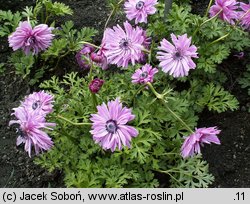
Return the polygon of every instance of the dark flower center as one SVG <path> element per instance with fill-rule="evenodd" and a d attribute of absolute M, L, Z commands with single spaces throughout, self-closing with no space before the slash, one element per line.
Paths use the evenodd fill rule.
<path fill-rule="evenodd" d="M 117 125 L 116 121 L 112 120 L 110 120 L 106 122 L 106 130 L 110 133 L 115 133 L 117 129 Z"/>
<path fill-rule="evenodd" d="M 182 58 L 182 56 L 180 52 L 178 50 L 174 55 L 174 59 L 177 59 L 178 60 Z"/>
<path fill-rule="evenodd" d="M 36 101 L 32 104 L 32 109 L 34 110 L 38 108 L 39 106 L 40 108 L 41 102 L 39 101 L 40 100 Z"/>
<path fill-rule="evenodd" d="M 144 2 L 143 1 L 139 1 L 136 5 L 136 9 L 139 10 L 141 10 L 143 8 L 144 4 Z"/>
<path fill-rule="evenodd" d="M 34 36 L 30 36 L 27 40 L 27 44 L 31 45 L 31 46 L 35 44 L 36 42 L 36 38 Z"/>
<path fill-rule="evenodd" d="M 129 40 L 128 39 L 124 39 L 124 38 L 120 41 L 119 45 L 121 49 L 123 49 L 127 50 L 129 46 Z"/>
<path fill-rule="evenodd" d="M 27 136 L 27 135 L 22 129 L 18 128 L 17 129 L 16 133 L 17 131 L 18 135 L 19 133 L 22 138 L 26 138 Z"/>
<path fill-rule="evenodd" d="M 141 79 L 142 78 L 146 78 L 148 75 L 148 73 L 146 72 L 144 72 L 140 74 Z"/>

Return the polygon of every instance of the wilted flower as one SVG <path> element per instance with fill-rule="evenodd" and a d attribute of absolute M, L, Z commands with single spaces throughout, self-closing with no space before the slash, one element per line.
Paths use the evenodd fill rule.
<path fill-rule="evenodd" d="M 82 69 L 86 70 L 90 69 L 91 65 L 90 64 L 90 55 L 93 51 L 94 53 L 95 48 L 89 45 L 83 45 L 82 49 L 76 54 L 76 57 L 75 55 L 78 64 Z"/>
<path fill-rule="evenodd" d="M 17 27 L 16 31 L 10 35 L 8 39 L 9 43 L 9 46 L 13 48 L 14 51 L 20 49 L 24 51 L 26 55 L 30 53 L 31 51 L 33 54 L 37 54 L 42 50 L 44 50 L 48 48 L 51 44 L 52 39 L 54 35 L 52 33 L 53 28 L 45 24 L 41 24 L 36 26 L 32 29 L 32 27 L 28 21 L 24 21 L 19 23 L 19 27 Z"/>
<path fill-rule="evenodd" d="M 200 128 L 196 129 L 196 131 L 188 137 L 185 140 L 181 148 L 181 153 L 183 158 L 190 157 L 188 156 L 192 156 L 196 153 L 200 153 L 200 144 L 202 147 L 204 143 L 209 144 L 213 143 L 216 144 L 220 144 L 220 141 L 217 136 L 221 131 L 216 128 L 218 127 L 211 127 L 207 128 Z"/>
<path fill-rule="evenodd" d="M 125 30 L 124 30 L 118 25 L 113 27 L 113 29 L 107 28 L 104 33 L 103 42 L 102 40 L 103 47 L 103 52 L 104 54 L 107 58 L 109 64 L 115 64 L 118 66 L 127 67 L 130 62 L 134 65 L 136 61 L 140 59 L 142 52 L 144 39 L 143 35 L 143 31 L 140 27 L 133 28 L 128 22 L 124 22 L 124 26 Z"/>
<path fill-rule="evenodd" d="M 250 3 L 248 4 L 242 3 L 241 1 L 240 6 L 243 11 L 244 12 L 240 12 L 241 24 L 245 29 L 250 29 Z"/>
<path fill-rule="evenodd" d="M 24 103 L 23 101 L 21 105 L 24 106 L 27 111 L 32 112 L 34 111 L 39 112 L 40 115 L 45 115 L 52 112 L 53 108 L 53 104 L 51 104 L 55 101 L 53 101 L 54 97 L 51 95 L 43 91 L 38 91 L 40 92 L 35 92 L 26 97 L 25 98 Z"/>
<path fill-rule="evenodd" d="M 158 69 L 156 68 L 152 68 L 152 66 L 148 64 L 146 64 L 141 68 L 136 70 L 134 74 L 132 76 L 132 83 L 141 84 L 146 84 L 148 82 L 152 83 L 153 82 L 153 78 L 154 76 L 158 71 Z"/>
<path fill-rule="evenodd" d="M 97 53 L 93 52 L 91 54 L 91 60 L 99 65 L 103 70 L 107 70 L 108 68 L 108 66 L 107 59 L 102 50 L 101 48 Z"/>
<path fill-rule="evenodd" d="M 164 72 L 168 73 L 174 77 L 180 77 L 187 76 L 190 69 L 195 69 L 196 65 L 191 58 L 198 58 L 197 53 L 197 47 L 193 45 L 191 47 L 191 36 L 189 39 L 186 34 L 177 37 L 173 34 L 171 34 L 171 38 L 174 45 L 173 45 L 168 41 L 164 38 L 161 42 L 161 46 L 157 48 L 162 51 L 157 51 L 157 57 L 160 61 L 160 62 L 159 66 L 162 67 L 163 72 Z"/>
<path fill-rule="evenodd" d="M 98 143 L 105 149 L 111 149 L 112 153 L 116 148 L 117 146 L 120 151 L 122 149 L 122 145 L 130 147 L 131 137 L 135 137 L 138 135 L 138 131 L 133 127 L 126 125 L 127 123 L 135 118 L 130 109 L 126 108 L 127 107 L 122 107 L 122 102 L 121 104 L 118 98 L 114 101 L 109 101 L 107 105 L 103 103 L 104 104 L 97 106 L 98 114 L 92 114 L 92 117 L 90 119 L 93 123 L 91 133 L 93 135 L 93 139 Z"/>
<path fill-rule="evenodd" d="M 147 23 L 147 16 L 150 15 L 154 14 L 156 12 L 156 8 L 154 7 L 158 4 L 157 0 L 129 0 L 124 4 L 125 8 L 126 17 L 130 20 L 136 19 L 135 20 L 135 24 L 142 23 L 142 22 Z"/>
<path fill-rule="evenodd" d="M 219 12 L 221 13 L 217 16 L 221 19 L 228 22 L 228 23 L 233 24 L 234 24 L 234 21 L 238 19 L 239 15 L 238 10 L 237 12 L 238 6 L 237 7 L 238 2 L 235 0 L 215 0 L 215 5 L 212 6 L 209 11 L 210 15 L 210 17 L 216 16 L 215 15 Z"/>
<path fill-rule="evenodd" d="M 21 106 L 17 108 L 12 109 L 14 110 L 13 116 L 14 114 L 17 119 L 18 120 L 10 120 L 9 125 L 15 124 L 19 124 L 20 125 L 19 130 L 20 135 L 18 137 L 16 143 L 17 146 L 23 143 L 25 143 L 25 152 L 26 150 L 31 158 L 31 149 L 32 145 L 33 145 L 35 149 L 35 153 L 37 154 L 41 151 L 45 150 L 49 150 L 53 145 L 53 141 L 51 139 L 43 129 L 52 129 L 48 127 L 56 126 L 55 125 L 55 123 L 47 123 L 44 117 L 37 112 L 29 112 L 29 111 L 25 109 L 26 108 Z"/>
<path fill-rule="evenodd" d="M 102 86 L 104 82 L 104 80 L 96 78 L 97 79 L 92 80 L 89 86 L 90 91 L 93 93 L 98 93 Z"/>

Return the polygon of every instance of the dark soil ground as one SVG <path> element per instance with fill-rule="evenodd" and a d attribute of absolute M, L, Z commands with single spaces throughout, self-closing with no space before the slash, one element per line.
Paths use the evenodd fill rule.
<path fill-rule="evenodd" d="M 215 183 L 210 187 L 250 187 L 250 127 L 249 123 L 250 119 L 250 115 L 247 111 L 250 104 L 250 100 L 246 90 L 241 89 L 236 80 L 246 67 L 243 65 L 250 62 L 250 55 L 247 53 L 244 60 L 239 60 L 232 55 L 229 60 L 225 61 L 220 67 L 227 75 L 229 79 L 225 86 L 226 89 L 231 91 L 240 101 L 240 108 L 238 111 L 219 114 L 204 111 L 201 117 L 199 127 L 218 126 L 222 131 L 220 137 L 222 145 L 206 146 L 203 150 L 204 159 L 208 161 L 210 165 L 210 171 L 215 177 Z M 22 148 L 17 148 L 15 144 L 17 135 L 14 128 L 8 128 L 8 123 L 11 118 L 11 108 L 19 106 L 19 101 L 37 87 L 29 87 L 27 83 L 18 76 L 16 76 L 13 68 L 8 67 L 4 75 L 0 75 L 0 164 L 0 187 L 63 187 L 63 176 L 61 172 L 56 172 L 50 173 L 33 163 L 33 158 L 29 158 Z M 65 19 L 60 19 L 61 22 L 67 20 L 73 20 L 77 28 L 88 26 L 93 26 L 102 32 L 105 21 L 109 13 L 105 0 L 73 0 L 69 1 L 63 0 L 56 1 L 67 3 L 74 11 L 74 15 Z M 8 1 L 0 0 L 0 9 L 5 10 L 11 9 L 13 11 L 19 10 L 27 5 L 32 5 L 35 1 L 28 0 L 12 1 Z M 0 38 L 0 62 L 6 62 L 11 50 L 8 46 L 6 38 Z M 194 0 L 193 6 L 196 13 L 203 13 L 208 0 L 198 1 Z M 74 66 L 75 62 L 71 61 L 61 63 L 62 68 L 69 66 Z"/>

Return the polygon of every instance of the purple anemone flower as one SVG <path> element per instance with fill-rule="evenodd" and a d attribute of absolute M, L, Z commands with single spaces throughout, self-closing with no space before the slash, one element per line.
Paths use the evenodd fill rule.
<path fill-rule="evenodd" d="M 89 45 L 83 45 L 82 49 L 78 52 L 77 53 L 75 56 L 76 59 L 78 64 L 81 68 L 85 70 L 89 70 L 91 66 L 90 61 L 90 56 L 93 51 L 94 53 L 95 48 Z"/>
<path fill-rule="evenodd" d="M 132 76 L 132 83 L 139 84 L 146 84 L 148 82 L 152 83 L 153 82 L 153 78 L 154 76 L 158 71 L 158 69 L 156 68 L 152 68 L 152 66 L 148 64 L 146 64 L 141 68 L 136 70 L 135 72 Z"/>
<path fill-rule="evenodd" d="M 217 16 L 221 19 L 231 24 L 232 24 L 236 23 L 234 21 L 238 19 L 239 15 L 239 14 L 237 10 L 238 8 L 237 4 L 239 3 L 235 0 L 216 0 L 215 3 L 216 4 L 212 6 L 209 11 L 211 17 L 215 16 L 219 12 L 221 11 L 221 13 Z"/>
<path fill-rule="evenodd" d="M 144 38 L 142 29 L 138 27 L 134 28 L 128 22 L 124 22 L 124 26 L 125 30 L 124 30 L 118 25 L 113 27 L 113 29 L 108 28 L 105 30 L 102 45 L 104 55 L 107 57 L 108 64 L 115 64 L 120 67 L 127 67 L 130 62 L 134 65 L 140 58 L 142 53 Z"/>
<path fill-rule="evenodd" d="M 106 56 L 105 56 L 103 51 L 102 48 L 97 52 L 98 53 L 92 52 L 90 56 L 92 61 L 94 62 L 102 68 L 102 70 L 107 70 L 108 68 L 108 64 Z"/>
<path fill-rule="evenodd" d="M 26 150 L 31 158 L 31 147 L 34 146 L 35 152 L 37 154 L 42 151 L 44 150 L 48 150 L 53 146 L 53 142 L 46 132 L 43 131 L 43 129 L 52 129 L 48 127 L 52 127 L 55 126 L 55 123 L 47 123 L 44 117 L 36 112 L 29 112 L 29 111 L 25 109 L 26 108 L 21 106 L 17 108 L 12 109 L 14 110 L 13 116 L 14 114 L 17 119 L 18 120 L 10 120 L 9 125 L 15 124 L 19 124 L 20 125 L 19 130 L 19 134 L 20 134 L 17 139 L 16 144 L 18 146 L 23 143 L 25 144 L 25 152 Z"/>
<path fill-rule="evenodd" d="M 40 92 L 35 92 L 26 97 L 25 98 L 21 105 L 28 111 L 31 112 L 35 112 L 33 111 L 39 112 L 40 115 L 44 115 L 45 116 L 53 111 L 53 108 L 54 96 L 51 95 L 43 91 L 38 91 Z"/>
<path fill-rule="evenodd" d="M 163 72 L 168 73 L 174 77 L 180 77 L 187 76 L 190 69 L 195 69 L 196 65 L 191 58 L 198 58 L 197 53 L 197 47 L 193 45 L 191 45 L 191 37 L 189 38 L 188 39 L 187 34 L 185 34 L 181 36 L 177 36 L 177 37 L 173 34 L 171 34 L 171 38 L 174 45 L 173 45 L 168 41 L 164 38 L 161 42 L 161 46 L 157 48 L 161 51 L 157 51 L 157 57 L 160 61 L 160 62 L 159 66 L 162 67 Z"/>
<path fill-rule="evenodd" d="M 157 0 L 129 0 L 125 2 L 124 7 L 125 5 L 125 9 L 126 17 L 130 20 L 136 19 L 135 20 L 135 24 L 142 23 L 142 22 L 147 23 L 147 16 L 150 15 L 154 14 L 156 12 L 156 8 L 154 7 L 158 4 Z"/>
<path fill-rule="evenodd" d="M 95 142 L 100 144 L 104 149 L 111 149 L 112 153 L 118 146 L 119 151 L 122 149 L 122 145 L 125 146 L 130 147 L 130 142 L 132 137 L 136 137 L 138 135 L 138 131 L 133 127 L 126 124 L 135 118 L 135 115 L 133 115 L 131 109 L 125 108 L 127 107 L 122 107 L 122 103 L 117 99 L 114 101 L 109 101 L 107 105 L 103 103 L 104 104 L 97 106 L 98 114 L 92 114 L 90 119 L 93 123 L 91 133 Z"/>
<path fill-rule="evenodd" d="M 240 7 L 243 11 L 244 12 L 240 12 L 240 16 L 241 24 L 243 27 L 244 28 L 249 30 L 250 28 L 250 3 L 248 4 L 242 3 L 241 1 L 240 6 Z"/>
<path fill-rule="evenodd" d="M 21 49 L 25 52 L 26 55 L 32 52 L 33 54 L 37 54 L 41 51 L 46 49 L 51 45 L 52 39 L 54 36 L 52 33 L 53 28 L 45 24 L 41 24 L 36 26 L 32 29 L 32 27 L 28 21 L 24 21 L 19 23 L 19 27 L 17 27 L 16 31 L 9 36 L 8 40 L 9 42 L 9 46 L 12 47 L 14 51 Z"/>
<path fill-rule="evenodd" d="M 181 148 L 181 153 L 183 158 L 190 157 L 188 156 L 192 156 L 196 153 L 200 153 L 200 146 L 203 146 L 204 143 L 209 144 L 213 143 L 216 144 L 220 144 L 220 141 L 217 136 L 221 131 L 216 128 L 218 127 L 211 127 L 207 128 L 200 128 L 196 129 L 196 131 L 188 137 L 185 140 Z"/>

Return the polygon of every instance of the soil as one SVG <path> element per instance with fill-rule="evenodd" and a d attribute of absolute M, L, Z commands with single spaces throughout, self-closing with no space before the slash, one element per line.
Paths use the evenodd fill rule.
<path fill-rule="evenodd" d="M 237 97 L 240 102 L 240 107 L 238 111 L 219 114 L 213 113 L 206 111 L 203 112 L 199 122 L 199 127 L 219 126 L 217 127 L 222 130 L 220 137 L 222 145 L 210 145 L 205 146 L 202 152 L 205 160 L 207 160 L 210 166 L 210 171 L 215 177 L 215 183 L 210 187 L 250 187 L 250 134 L 250 126 L 248 121 L 250 121 L 250 115 L 247 111 L 250 105 L 250 100 L 246 90 L 241 89 L 237 82 L 239 75 L 245 70 L 245 64 L 250 62 L 250 52 L 246 52 L 244 60 L 239 60 L 232 55 L 229 59 L 223 62 L 220 69 L 226 73 L 229 79 L 225 85 L 225 89 L 230 91 Z M 33 158 L 29 158 L 22 148 L 17 148 L 15 144 L 16 138 L 15 128 L 7 126 L 10 120 L 11 109 L 18 106 L 23 97 L 38 87 L 30 87 L 20 76 L 16 76 L 12 67 L 7 67 L 5 74 L 0 76 L 0 141 L 0 187 L 64 187 L 62 180 L 63 176 L 61 172 L 56 172 L 50 173 L 33 163 Z M 101 31 L 100 34 L 95 41 L 99 39 L 109 12 L 106 6 L 106 1 L 100 0 L 73 0 L 69 1 L 63 0 L 57 0 L 70 6 L 74 11 L 74 16 L 59 19 L 59 21 L 73 20 L 77 28 L 88 26 L 92 26 Z M 12 1 L 8 1 L 0 0 L 1 9 L 16 11 L 28 5 L 33 5 L 35 1 L 28 0 Z M 0 62 L 6 62 L 11 50 L 8 46 L 7 38 L 0 38 Z M 195 13 L 204 13 L 208 0 L 199 1 L 193 0 L 193 8 Z M 60 64 L 64 70 L 69 66 L 73 69 L 77 69 L 75 62 L 64 61 Z M 118 23 L 120 17 L 114 20 Z"/>

